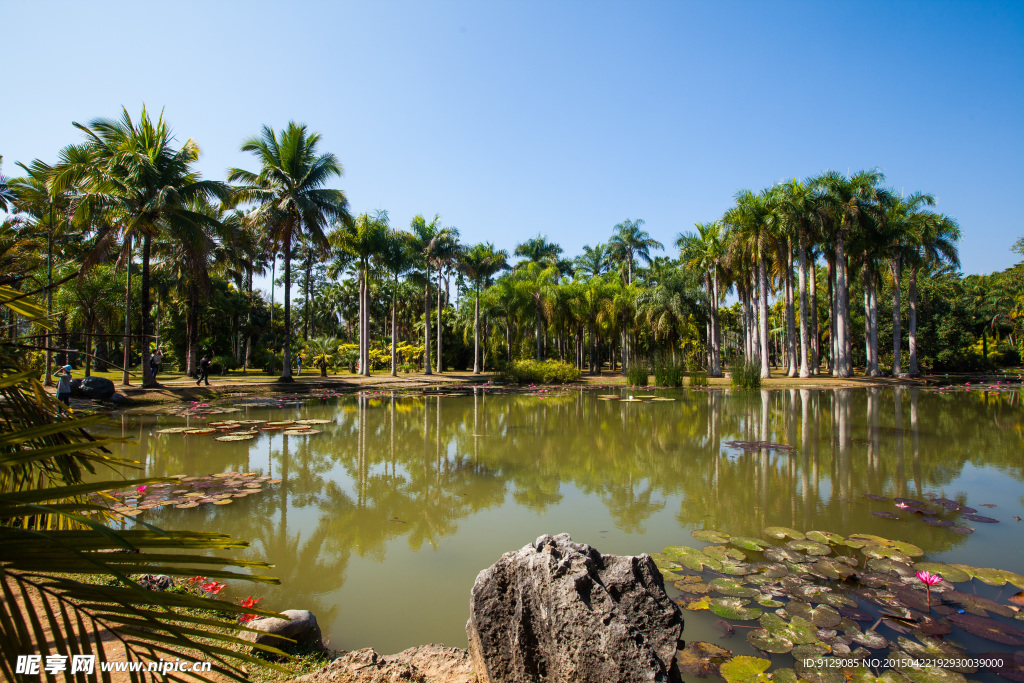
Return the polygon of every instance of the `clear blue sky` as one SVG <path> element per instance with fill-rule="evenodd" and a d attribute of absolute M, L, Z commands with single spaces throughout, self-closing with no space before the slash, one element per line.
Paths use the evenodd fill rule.
<path fill-rule="evenodd" d="M 881 168 L 894 188 L 935 193 L 940 210 L 957 218 L 965 232 L 961 250 L 964 273 L 989 272 L 1016 262 L 1008 248 L 1024 230 L 1024 2 L 430 2 L 200 2 L 61 3 L 1 1 L 4 98 L 0 110 L 0 145 L 5 175 L 16 175 L 15 160 L 54 160 L 59 147 L 80 138 L 70 123 L 148 107 L 164 111 L 179 137 L 200 143 L 204 176 L 222 178 L 228 166 L 254 167 L 237 146 L 264 123 L 279 128 L 292 118 L 322 133 L 324 150 L 337 153 L 346 171 L 339 183 L 355 212 L 388 209 L 394 225 L 405 228 L 414 214 L 440 213 L 445 224 L 458 227 L 466 242 L 491 240 L 504 249 L 541 232 L 575 255 L 583 245 L 606 240 L 616 222 L 642 217 L 652 235 L 669 246 L 679 232 L 722 215 L 736 191 L 831 169 Z"/>

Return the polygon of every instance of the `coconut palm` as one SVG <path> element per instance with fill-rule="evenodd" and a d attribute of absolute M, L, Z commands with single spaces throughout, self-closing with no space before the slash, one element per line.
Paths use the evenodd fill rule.
<path fill-rule="evenodd" d="M 634 261 L 639 260 L 650 262 L 650 250 L 655 249 L 660 250 L 664 248 L 662 244 L 654 239 L 645 231 L 640 228 L 644 225 L 643 219 L 632 220 L 628 219 L 614 226 L 615 231 L 609 240 L 608 245 L 610 256 L 626 265 L 625 284 L 630 285 L 633 281 Z"/>
<path fill-rule="evenodd" d="M 99 118 L 86 125 L 74 123 L 87 136 L 84 143 L 67 147 L 60 152 L 60 163 L 54 168 L 50 189 L 55 195 L 75 188 L 77 195 L 74 222 L 81 225 L 100 223 L 101 227 L 93 253 L 83 265 L 87 267 L 100 260 L 122 235 L 124 251 L 130 266 L 133 242 L 141 241 L 142 250 L 141 325 L 143 386 L 156 386 L 149 368 L 150 308 L 150 261 L 153 240 L 164 235 L 173 235 L 189 241 L 213 219 L 191 209 L 197 200 L 227 199 L 228 187 L 220 181 L 203 180 L 195 167 L 200 155 L 199 147 L 189 138 L 177 150 L 173 145 L 175 138 L 162 113 L 154 123 L 144 106 L 136 123 L 124 108 L 120 120 Z M 126 308 L 126 360 L 129 341 L 130 319 Z M 127 361 L 123 383 L 128 384 Z"/>
<path fill-rule="evenodd" d="M 356 261 L 359 286 L 359 362 L 360 374 L 370 376 L 369 347 L 369 286 L 370 264 L 373 259 L 383 252 L 386 247 L 386 239 L 389 219 L 386 211 L 379 210 L 372 216 L 366 213 L 361 214 L 351 224 L 341 223 L 327 236 L 330 245 L 347 253 Z"/>
<path fill-rule="evenodd" d="M 479 343 L 480 327 L 480 293 L 482 287 L 488 285 L 496 274 L 509 268 L 507 263 L 508 253 L 503 250 L 495 250 L 494 245 L 489 242 L 474 245 L 460 256 L 459 269 L 469 278 L 473 285 L 475 294 L 473 331 L 474 339 L 474 351 L 473 374 L 480 374 L 480 347 Z"/>
<path fill-rule="evenodd" d="M 284 258 L 284 338 L 282 381 L 291 381 L 291 313 L 290 302 L 292 245 L 303 237 L 318 247 L 326 249 L 329 245 L 324 229 L 332 221 L 351 222 L 346 195 L 340 190 L 326 188 L 326 184 L 344 173 L 336 156 L 330 153 L 319 153 L 320 134 L 309 132 L 306 125 L 291 122 L 279 133 L 265 125 L 259 134 L 244 141 L 239 151 L 254 154 L 260 166 L 257 173 L 235 167 L 229 171 L 229 181 L 243 184 L 236 191 L 236 199 L 256 204 L 254 211 L 256 219 L 266 226 L 266 237 L 275 248 L 279 248 Z"/>
<path fill-rule="evenodd" d="M 611 267 L 609 251 L 606 245 L 599 243 L 592 247 L 588 245 L 584 245 L 582 249 L 582 254 L 576 257 L 573 262 L 576 268 L 583 276 L 588 277 L 599 276 L 605 274 Z"/>

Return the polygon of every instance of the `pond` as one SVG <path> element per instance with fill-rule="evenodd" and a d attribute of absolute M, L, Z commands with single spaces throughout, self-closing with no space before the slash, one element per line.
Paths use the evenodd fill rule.
<path fill-rule="evenodd" d="M 921 545 L 929 559 L 1024 572 L 1024 525 L 1013 518 L 1024 516 L 1024 456 L 1019 388 L 1002 385 L 989 388 L 898 388 L 652 391 L 555 389 L 516 394 L 480 388 L 440 395 L 375 393 L 275 403 L 234 399 L 238 412 L 207 419 L 265 420 L 324 419 L 320 433 L 301 437 L 268 430 L 248 441 L 218 442 L 211 436 L 156 433 L 159 429 L 185 425 L 184 417 L 120 417 L 121 432 L 135 441 L 122 447 L 120 455 L 145 462 L 146 475 L 203 475 L 235 470 L 270 477 L 261 491 L 219 506 L 163 507 L 142 513 L 146 521 L 168 528 L 215 529 L 252 542 L 246 557 L 271 561 L 281 586 L 231 585 L 224 597 L 262 596 L 270 609 L 311 609 L 335 650 L 370 646 L 386 654 L 433 641 L 464 648 L 470 587 L 479 571 L 542 534 L 564 532 L 609 554 L 655 553 L 668 545 L 702 546 L 689 533 L 700 527 L 759 537 L 766 526 L 876 534 Z M 940 497 L 972 505 L 999 523 L 960 522 L 976 529 L 972 534 L 921 523 L 919 519 L 890 520 L 872 512 L 901 512 L 890 502 L 863 496 Z M 713 619 L 687 613 L 686 639 L 714 639 Z M 753 441 L 781 443 L 791 448 L 759 449 Z M 607 398 L 632 393 L 644 401 L 628 402 Z"/>

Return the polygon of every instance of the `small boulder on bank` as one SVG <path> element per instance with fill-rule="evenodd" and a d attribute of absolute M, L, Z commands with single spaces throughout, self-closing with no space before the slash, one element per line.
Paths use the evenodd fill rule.
<path fill-rule="evenodd" d="M 682 613 L 666 593 L 662 576 L 649 555 L 631 556 L 603 555 L 589 545 L 572 542 L 568 534 L 545 535 L 516 552 L 506 553 L 493 565 L 479 574 L 472 589 L 467 631 L 472 668 L 481 683 L 603 683 L 680 680 L 675 657 L 683 626 Z"/>
<path fill-rule="evenodd" d="M 158 575 L 146 574 L 139 577 L 137 582 L 140 587 L 153 591 L 164 591 L 168 590 L 174 586 L 174 580 L 171 576 L 165 575 Z"/>
<path fill-rule="evenodd" d="M 470 667 L 469 656 L 465 650 L 432 644 L 409 649 L 394 655 L 383 656 L 369 648 L 343 653 L 324 668 L 297 679 L 294 683 L 330 683 L 336 681 L 350 683 L 473 683 L 477 680 Z"/>
<path fill-rule="evenodd" d="M 115 386 L 113 382 L 105 377 L 90 377 L 71 379 L 71 394 L 73 397 L 93 399 L 107 401 L 115 394 Z"/>
<path fill-rule="evenodd" d="M 267 617 L 253 620 L 247 623 L 248 628 L 256 629 L 260 633 L 243 632 L 239 636 L 259 645 L 264 645 L 281 649 L 295 645 L 321 650 L 325 650 L 320 629 L 315 616 L 309 610 L 286 610 L 280 613 L 289 619 L 284 619 L 273 617 Z"/>

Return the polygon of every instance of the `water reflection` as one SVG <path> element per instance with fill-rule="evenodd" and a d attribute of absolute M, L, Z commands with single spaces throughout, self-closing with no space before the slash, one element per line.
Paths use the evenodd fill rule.
<path fill-rule="evenodd" d="M 157 421 L 124 419 L 121 430 L 138 441 L 124 449 L 153 475 L 240 470 L 271 474 L 284 482 L 227 507 L 162 510 L 150 520 L 168 527 L 213 528 L 253 542 L 248 555 L 271 560 L 283 585 L 264 594 L 273 607 L 313 609 L 338 648 L 372 645 L 388 652 L 427 641 L 463 645 L 468 591 L 478 570 L 544 532 L 566 531 L 606 552 L 629 553 L 659 550 L 664 544 L 688 542 L 690 528 L 704 527 L 757 536 L 768 525 L 883 534 L 920 544 L 932 554 L 971 553 L 972 562 L 1022 571 L 1024 563 L 1005 538 L 1021 508 L 1019 485 L 1023 474 L 1019 396 L 1015 393 L 930 394 L 915 388 L 822 390 L 806 388 L 747 392 L 660 392 L 675 402 L 625 403 L 598 400 L 593 392 L 572 392 L 550 396 L 473 394 L 459 397 L 359 396 L 289 410 L 247 409 L 247 418 L 326 417 L 336 421 L 316 437 L 287 437 L 269 432 L 253 442 L 221 443 L 205 437 L 154 434 Z M 928 492 L 993 505 L 1004 524 L 986 526 L 970 537 L 916 522 L 892 522 L 869 514 L 886 505 L 863 500 L 862 493 L 918 497 Z M 724 445 L 732 440 L 785 442 L 797 448 L 792 454 L 764 449 L 748 453 Z"/>

